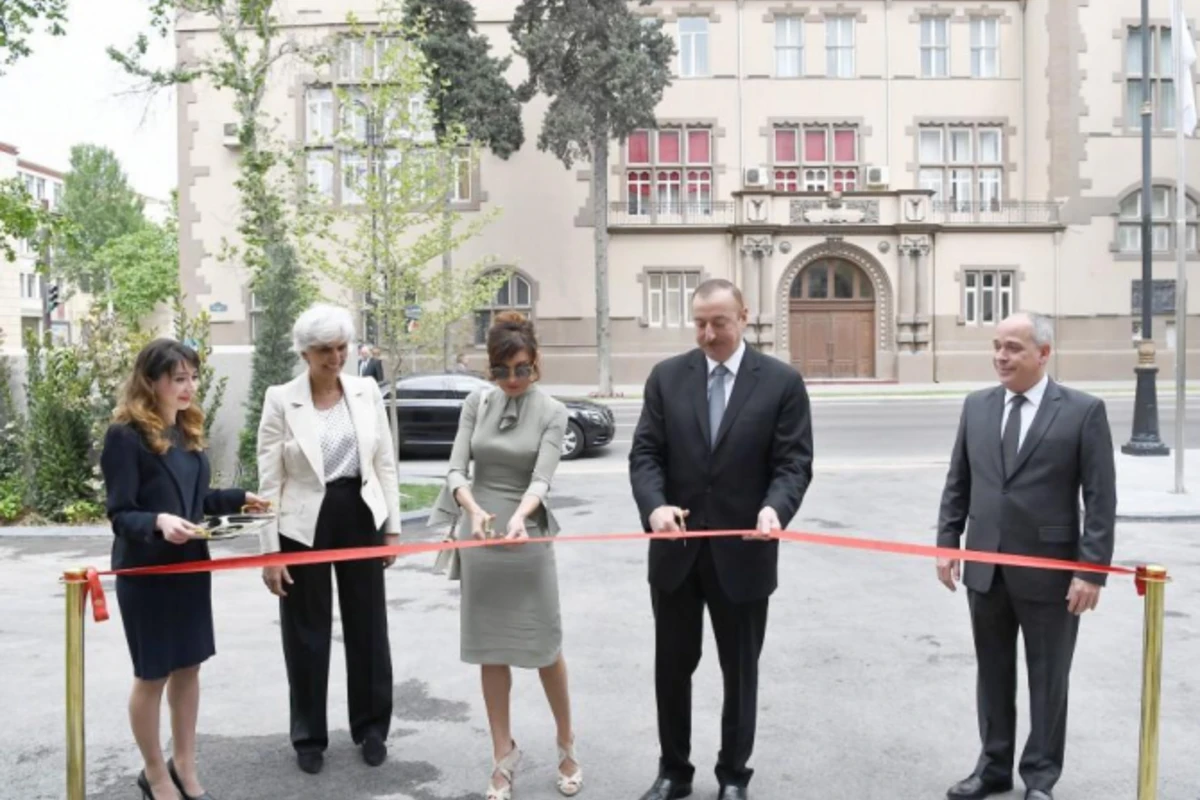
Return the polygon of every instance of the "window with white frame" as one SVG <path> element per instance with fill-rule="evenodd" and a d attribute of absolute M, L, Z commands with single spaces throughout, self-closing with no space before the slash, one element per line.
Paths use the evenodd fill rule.
<path fill-rule="evenodd" d="M 335 131 L 335 106 L 333 89 L 329 87 L 313 86 L 305 90 L 305 122 L 304 137 L 307 178 L 310 191 L 331 202 L 334 197 L 335 176 L 337 170 L 333 146 Z"/>
<path fill-rule="evenodd" d="M 825 22 L 827 63 L 826 68 L 826 77 L 837 78 L 853 78 L 855 74 L 855 17 L 849 15 L 827 16 Z"/>
<path fill-rule="evenodd" d="M 533 318 L 533 307 L 532 286 L 526 278 L 513 272 L 500 286 L 489 302 L 477 308 L 474 313 L 474 341 L 476 345 L 485 345 L 487 341 L 487 333 L 496 314 L 506 310 L 515 310 L 521 312 L 528 318 Z M 495 278 L 495 272 L 487 274 Z"/>
<path fill-rule="evenodd" d="M 962 319 L 964 323 L 970 325 L 997 324 L 1015 311 L 1015 270 L 964 270 L 963 277 Z"/>
<path fill-rule="evenodd" d="M 949 76 L 949 16 L 922 16 L 920 22 L 921 41 L 920 45 L 921 65 L 921 74 L 923 78 L 944 78 Z"/>
<path fill-rule="evenodd" d="M 918 130 L 918 184 L 921 189 L 933 190 L 935 202 L 949 203 L 953 210 L 961 212 L 999 210 L 1004 197 L 1002 129 L 998 126 L 965 126 L 923 125 Z"/>
<path fill-rule="evenodd" d="M 1174 252 L 1176 244 L 1175 226 L 1176 192 L 1172 187 L 1154 186 L 1152 190 L 1151 221 L 1151 251 L 1158 253 Z M 1140 253 L 1142 246 L 1141 218 L 1142 214 L 1141 191 L 1137 190 L 1125 196 L 1119 203 L 1117 234 L 1117 250 L 1122 253 Z M 1192 253 L 1197 252 L 1197 228 L 1200 222 L 1197 203 L 1190 197 L 1186 197 L 1185 214 L 1187 233 L 1186 250 Z"/>
<path fill-rule="evenodd" d="M 685 126 L 651 130 L 641 129 L 631 133 L 626 142 L 626 185 L 628 213 L 635 215 L 706 215 L 712 213 L 713 181 L 712 132 L 708 127 Z"/>
<path fill-rule="evenodd" d="M 795 78 L 804 76 L 804 20 L 798 16 L 776 16 L 775 21 L 775 38 L 776 76 L 782 78 Z"/>
<path fill-rule="evenodd" d="M 709 73 L 709 21 L 708 17 L 692 16 L 680 16 L 678 23 L 679 76 L 684 78 L 707 77 Z"/>
<path fill-rule="evenodd" d="M 20 278 L 21 298 L 25 300 L 41 300 L 41 276 L 37 273 L 21 273 Z"/>
<path fill-rule="evenodd" d="M 692 271 L 653 270 L 647 272 L 646 307 L 645 320 L 650 327 L 678 328 L 690 325 L 692 321 L 690 297 L 699 284 L 699 272 Z"/>
<path fill-rule="evenodd" d="M 1151 26 L 1147 37 L 1140 26 L 1128 26 L 1125 44 L 1126 104 L 1124 117 L 1126 128 L 1141 129 L 1141 108 L 1145 99 L 1142 84 L 1142 63 L 1144 47 L 1150 47 L 1150 98 L 1153 108 L 1152 126 L 1159 130 L 1175 129 L 1175 113 L 1174 59 L 1171 28 L 1167 26 Z"/>
<path fill-rule="evenodd" d="M 63 195 L 64 187 L 62 183 L 54 183 L 52 190 L 52 207 L 56 209 L 61 205 Z"/>
<path fill-rule="evenodd" d="M 472 158 L 469 148 L 460 148 L 455 155 L 453 163 L 453 184 L 451 198 L 451 202 L 462 203 L 470 202 L 472 198 Z"/>
<path fill-rule="evenodd" d="M 773 173 L 775 190 L 784 192 L 799 191 L 829 191 L 848 192 L 857 190 L 860 167 L 859 156 L 858 128 L 853 126 L 811 125 L 776 127 L 773 133 Z"/>
<path fill-rule="evenodd" d="M 1000 78 L 999 57 L 1000 21 L 998 17 L 973 17 L 970 21 L 971 53 L 971 74 L 973 78 Z"/>

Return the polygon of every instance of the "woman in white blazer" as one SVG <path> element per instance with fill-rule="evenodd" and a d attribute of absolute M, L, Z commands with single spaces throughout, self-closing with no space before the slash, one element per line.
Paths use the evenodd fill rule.
<path fill-rule="evenodd" d="M 320 303 L 305 311 L 294 324 L 293 341 L 308 370 L 288 383 L 267 389 L 258 434 L 257 458 L 260 495 L 278 510 L 277 522 L 261 534 L 263 552 L 293 552 L 397 544 L 400 531 L 399 492 L 396 458 L 380 390 L 373 380 L 342 373 L 355 330 L 349 311 Z M 311 775 L 320 772 L 327 743 L 326 704 L 332 618 L 331 564 L 265 568 L 262 577 L 269 590 L 279 597 L 283 645 L 290 691 L 291 738 L 300 768 Z M 374 767 L 384 762 L 392 709 L 392 677 L 383 571 L 394 558 L 334 563 L 346 656 L 350 732 L 366 763 Z"/>

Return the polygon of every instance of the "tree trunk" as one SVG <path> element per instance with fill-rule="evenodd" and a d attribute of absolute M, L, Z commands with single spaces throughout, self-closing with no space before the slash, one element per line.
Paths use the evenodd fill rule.
<path fill-rule="evenodd" d="M 592 146 L 592 195 L 594 215 L 594 241 L 597 348 L 599 391 L 600 396 L 608 397 L 614 395 L 611 370 L 611 343 L 607 248 L 608 241 L 607 220 L 607 181 L 608 141 L 606 132 L 596 136 Z"/>
<path fill-rule="evenodd" d="M 451 220 L 450 207 L 452 186 L 456 177 L 453 172 L 454 162 L 443 148 L 442 156 L 442 175 L 449 177 L 448 185 L 441 199 L 443 245 L 442 243 L 442 275 L 443 281 L 441 299 L 443 303 L 449 303 L 450 287 L 452 271 L 452 256 L 450 244 L 451 236 Z M 447 319 L 443 324 L 443 368 L 449 370 L 452 364 L 451 347 L 451 321 Z"/>

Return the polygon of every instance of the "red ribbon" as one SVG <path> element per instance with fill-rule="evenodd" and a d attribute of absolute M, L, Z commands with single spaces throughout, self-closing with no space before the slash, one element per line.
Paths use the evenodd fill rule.
<path fill-rule="evenodd" d="M 556 536 L 552 539 L 512 540 L 502 539 L 441 541 L 367 547 L 230 557 L 105 571 L 87 570 L 87 594 L 91 595 L 95 620 L 99 622 L 108 619 L 105 596 L 99 580 L 100 576 L 130 576 L 182 574 L 258 568 L 272 566 L 305 565 L 440 552 L 446 550 L 493 546 L 521 546 L 534 543 L 589 543 L 659 539 L 670 540 L 746 536 L 755 532 L 748 530 L 712 530 L 680 533 L 623 533 Z M 778 540 L 894 554 L 978 562 L 997 565 L 1117 575 L 1134 575 L 1138 594 L 1143 595 L 1146 580 L 1144 568 L 1099 565 L 1067 560 L 949 548 L 873 539 L 783 530 L 772 533 L 771 537 Z"/>

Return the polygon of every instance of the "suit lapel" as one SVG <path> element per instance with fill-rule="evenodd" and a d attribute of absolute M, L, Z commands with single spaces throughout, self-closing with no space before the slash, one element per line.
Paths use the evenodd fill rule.
<path fill-rule="evenodd" d="M 750 396 L 759 379 L 758 372 L 759 364 L 756 353 L 747 346 L 743 355 L 741 365 L 735 378 L 732 392 L 727 406 L 723 414 L 716 440 L 713 446 L 714 451 L 719 446 L 734 420 Z"/>
<path fill-rule="evenodd" d="M 311 388 L 306 372 L 292 382 L 292 389 L 288 394 L 285 415 L 288 425 L 317 476 L 323 479 L 324 474 L 323 459 L 320 442 L 320 425 L 312 399 Z"/>
<path fill-rule="evenodd" d="M 1004 386 L 998 386 L 987 398 L 986 431 L 986 440 L 995 443 L 990 449 L 992 453 L 995 471 L 1002 482 L 1006 476 L 1003 461 L 1002 429 L 1005 394 Z"/>
<path fill-rule="evenodd" d="M 708 450 L 711 437 L 707 400 L 708 373 L 706 360 L 702 350 L 697 349 L 690 363 L 691 376 L 688 383 L 687 391 L 692 398 L 693 403 L 706 451 Z"/>
<path fill-rule="evenodd" d="M 176 488 L 179 499 L 181 512 L 181 516 L 187 519 L 191 519 L 191 512 L 187 498 L 187 493 L 183 485 L 183 482 L 167 457 L 166 453 L 156 456 L 170 477 Z"/>
<path fill-rule="evenodd" d="M 1010 479 L 1018 473 L 1038 445 L 1057 415 L 1061 398 L 1061 393 L 1055 381 L 1048 381 L 1044 392 L 1043 397 L 1033 421 L 1018 452 L 1016 463 L 1008 477 Z"/>

